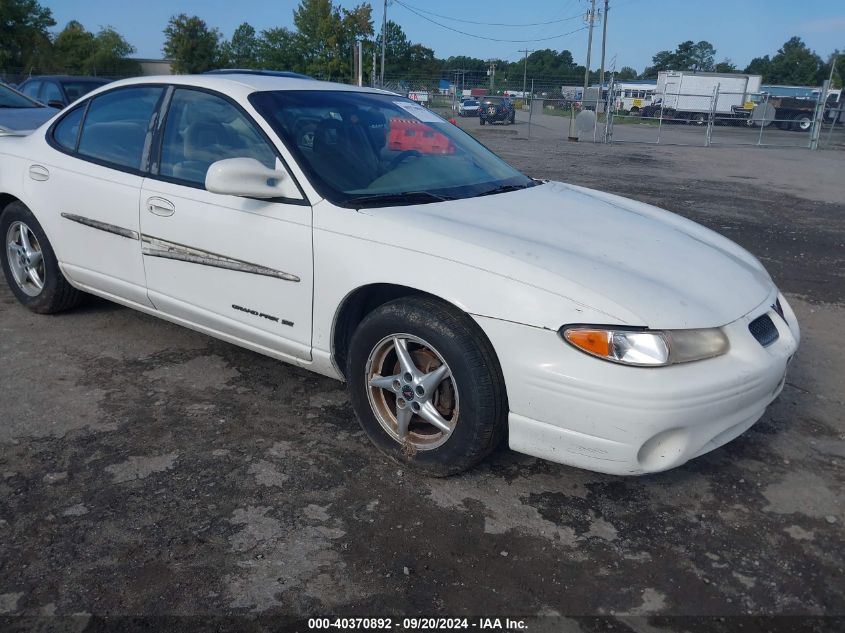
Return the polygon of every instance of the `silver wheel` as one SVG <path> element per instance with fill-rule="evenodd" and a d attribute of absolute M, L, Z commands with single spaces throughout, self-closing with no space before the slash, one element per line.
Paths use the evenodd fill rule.
<path fill-rule="evenodd" d="M 450 437 L 458 423 L 459 411 L 458 393 L 451 370 L 441 355 L 427 341 L 409 334 L 395 334 L 384 338 L 375 345 L 368 358 L 365 375 L 369 403 L 379 423 L 391 438 L 403 445 L 409 445 L 418 450 L 431 450 L 443 445 Z"/>
<path fill-rule="evenodd" d="M 800 115 L 795 118 L 795 125 L 797 130 L 803 131 L 807 131 L 811 129 L 813 122 L 812 118 L 806 115 Z"/>
<path fill-rule="evenodd" d="M 7 259 L 11 273 L 18 287 L 27 295 L 31 297 L 37 296 L 42 292 L 46 280 L 44 260 L 41 245 L 32 230 L 24 222 L 16 221 L 9 226 L 6 237 L 6 249 Z"/>

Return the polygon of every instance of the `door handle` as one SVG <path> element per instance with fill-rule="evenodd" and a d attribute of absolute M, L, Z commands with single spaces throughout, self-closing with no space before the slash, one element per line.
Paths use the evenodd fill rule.
<path fill-rule="evenodd" d="M 40 165 L 31 165 L 29 168 L 29 175 L 32 180 L 39 181 L 45 181 L 49 179 L 49 173 L 48 169 Z"/>
<path fill-rule="evenodd" d="M 163 198 L 157 197 L 152 197 L 147 200 L 147 210 L 151 213 L 159 216 L 166 217 L 172 216 L 175 212 L 175 207 L 173 203 Z"/>

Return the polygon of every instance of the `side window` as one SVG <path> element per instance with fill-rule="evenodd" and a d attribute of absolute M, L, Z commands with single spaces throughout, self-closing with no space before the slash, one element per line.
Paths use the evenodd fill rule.
<path fill-rule="evenodd" d="M 196 90 L 178 89 L 174 93 L 167 115 L 161 149 L 159 175 L 204 186 L 206 173 L 211 164 L 222 159 L 241 157 L 253 158 L 272 169 L 276 164 L 276 155 L 250 119 L 223 98 Z"/>
<path fill-rule="evenodd" d="M 135 169 L 141 169 L 141 162 L 149 123 L 164 87 L 138 87 L 118 89 L 96 97 L 90 103 L 81 134 L 78 151 L 81 156 L 103 161 L 119 166 Z"/>
<path fill-rule="evenodd" d="M 53 137 L 56 142 L 64 148 L 70 151 L 75 151 L 78 138 L 79 128 L 85 108 L 83 105 L 75 108 L 63 118 L 55 127 L 53 133 Z"/>
<path fill-rule="evenodd" d="M 65 100 L 58 85 L 50 81 L 44 82 L 44 83 L 40 99 L 42 102 L 47 103 L 50 101 L 58 101 L 64 103 Z"/>
<path fill-rule="evenodd" d="M 21 91 L 27 96 L 37 99 L 38 97 L 38 92 L 40 87 L 43 82 L 36 80 L 27 82 Z"/>

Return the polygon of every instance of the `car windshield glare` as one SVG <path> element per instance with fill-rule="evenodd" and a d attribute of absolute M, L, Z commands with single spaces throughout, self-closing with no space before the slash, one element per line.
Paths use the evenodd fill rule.
<path fill-rule="evenodd" d="M 37 108 L 41 105 L 32 100 L 4 85 L 0 85 L 0 108 Z"/>
<path fill-rule="evenodd" d="M 419 104 L 397 95 L 338 90 L 334 91 L 277 91 L 252 93 L 250 102 L 281 137 L 320 194 L 336 204 L 353 208 L 431 202 L 447 199 L 468 198 L 495 191 L 532 186 L 535 182 L 513 168 L 457 127 Z"/>

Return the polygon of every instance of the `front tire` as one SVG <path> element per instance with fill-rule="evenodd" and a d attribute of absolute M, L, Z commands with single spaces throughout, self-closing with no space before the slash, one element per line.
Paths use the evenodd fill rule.
<path fill-rule="evenodd" d="M 501 371 L 492 346 L 471 318 L 449 305 L 430 297 L 410 297 L 386 303 L 366 316 L 353 335 L 348 355 L 347 375 L 351 401 L 361 426 L 378 449 L 396 461 L 431 476 L 448 476 L 470 468 L 487 456 L 498 444 L 505 432 L 508 407 Z"/>
<path fill-rule="evenodd" d="M 21 202 L 12 202 L 0 213 L 0 236 L 4 241 L 4 252 L 2 258 L 2 268 L 8 284 L 18 301 L 35 313 L 50 314 L 74 308 L 84 295 L 71 286 L 61 272 L 54 251 L 41 226 L 30 210 Z"/>

